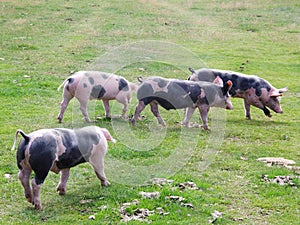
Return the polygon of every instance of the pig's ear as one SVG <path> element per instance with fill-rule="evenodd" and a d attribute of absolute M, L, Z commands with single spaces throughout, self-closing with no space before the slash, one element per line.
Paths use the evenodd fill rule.
<path fill-rule="evenodd" d="M 233 84 L 231 80 L 229 80 L 226 82 L 228 86 L 228 91 L 232 88 Z"/>
<path fill-rule="evenodd" d="M 283 88 L 279 89 L 278 90 L 280 94 L 284 92 L 287 92 L 288 91 L 288 87 Z"/>
<path fill-rule="evenodd" d="M 223 81 L 218 75 L 213 82 L 215 84 L 221 87 L 225 86 L 224 85 Z"/>
<path fill-rule="evenodd" d="M 278 97 L 283 95 L 277 90 L 272 90 L 269 95 L 271 97 Z"/>
<path fill-rule="evenodd" d="M 282 93 L 288 91 L 288 89 L 286 86 L 285 88 L 277 89 L 271 91 L 270 93 L 270 97 L 275 97 L 282 96 Z"/>

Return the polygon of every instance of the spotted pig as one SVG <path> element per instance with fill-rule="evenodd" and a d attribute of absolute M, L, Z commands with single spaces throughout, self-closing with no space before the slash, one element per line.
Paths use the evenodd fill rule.
<path fill-rule="evenodd" d="M 137 97 L 139 101 L 132 119 L 132 123 L 135 125 L 137 119 L 144 108 L 150 103 L 151 110 L 155 117 L 157 117 L 158 122 L 164 126 L 166 125 L 160 115 L 158 108 L 158 104 L 167 110 L 187 108 L 183 124 L 189 127 L 189 122 L 192 115 L 196 108 L 198 108 L 200 112 L 200 116 L 202 120 L 202 126 L 206 131 L 208 128 L 208 112 L 211 106 L 233 109 L 228 93 L 232 85 L 233 84 L 229 81 L 223 84 L 222 80 L 219 78 L 215 79 L 214 84 L 206 82 L 198 82 L 173 79 L 168 79 L 160 77 L 151 77 L 142 81 L 142 82 L 137 91 Z"/>
<path fill-rule="evenodd" d="M 87 122 L 91 122 L 87 110 L 87 106 L 88 100 L 97 99 L 102 100 L 105 110 L 105 114 L 106 118 L 111 118 L 110 111 L 109 101 L 116 99 L 120 103 L 124 105 L 122 112 L 122 117 L 125 118 L 127 109 L 131 99 L 132 92 L 136 90 L 137 86 L 133 83 L 128 82 L 124 77 L 117 75 L 109 73 L 94 71 L 79 71 L 69 77 L 59 86 L 58 90 L 64 85 L 63 95 L 63 99 L 61 103 L 60 112 L 58 118 L 59 123 L 61 123 L 63 118 L 64 113 L 68 105 L 70 100 L 74 97 L 76 97 L 80 103 L 80 109 L 84 117 Z"/>
<path fill-rule="evenodd" d="M 40 196 L 40 190 L 43 183 L 47 176 L 49 171 L 57 173 L 61 172 L 60 182 L 57 187 L 57 190 L 61 196 L 66 193 L 66 185 L 68 180 L 70 168 L 82 163 L 89 162 L 92 166 L 97 176 L 100 180 L 102 186 L 108 186 L 109 183 L 104 173 L 104 157 L 108 149 L 107 140 L 115 142 L 108 130 L 94 126 L 91 126 L 73 130 L 61 128 L 53 129 L 44 129 L 35 131 L 27 135 L 21 130 L 17 130 L 14 143 L 12 149 L 14 149 L 16 144 L 18 135 L 21 134 L 23 137 L 18 146 L 17 155 L 17 164 L 20 170 L 19 175 L 18 176 L 24 189 L 24 194 L 28 201 L 34 205 L 36 210 L 41 210 L 42 206 Z M 30 185 L 30 175 L 33 169 L 35 175 L 31 182 L 32 189 Z"/>
<path fill-rule="evenodd" d="M 282 93 L 287 91 L 289 89 L 287 87 L 279 89 L 274 87 L 267 81 L 257 76 L 252 75 L 248 75 L 236 72 L 230 71 L 203 68 L 205 69 L 196 70 L 189 68 L 192 74 L 188 79 L 194 81 L 206 81 L 210 82 L 219 77 L 226 83 L 229 79 L 234 84 L 229 92 L 232 97 L 243 98 L 244 100 L 244 105 L 246 116 L 246 118 L 251 119 L 250 106 L 252 105 L 262 110 L 266 116 L 270 117 L 272 116 L 268 108 L 272 110 L 277 113 L 283 113 L 282 109 L 279 102 L 279 96 L 282 96 Z"/>

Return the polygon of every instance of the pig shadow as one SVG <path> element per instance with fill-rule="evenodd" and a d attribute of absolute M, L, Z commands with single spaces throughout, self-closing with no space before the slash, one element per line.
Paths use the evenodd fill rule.
<path fill-rule="evenodd" d="M 227 126 L 230 127 L 230 124 L 235 124 L 248 126 L 257 127 L 267 127 L 277 125 L 286 125 L 290 124 L 288 122 L 280 121 L 276 121 L 270 118 L 266 118 L 258 119 L 252 118 L 251 120 L 243 118 L 239 119 L 231 119 L 227 118 Z"/>

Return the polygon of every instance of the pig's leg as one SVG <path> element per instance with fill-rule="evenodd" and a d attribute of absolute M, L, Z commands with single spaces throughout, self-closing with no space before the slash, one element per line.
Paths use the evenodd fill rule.
<path fill-rule="evenodd" d="M 100 143 L 97 147 L 96 145 L 96 149 L 93 149 L 93 154 L 90 156 L 89 161 L 91 165 L 92 165 L 97 176 L 100 179 L 101 183 L 102 186 L 106 186 L 110 185 L 110 184 L 105 175 L 104 170 L 104 159 L 107 149 L 107 145 Z"/>
<path fill-rule="evenodd" d="M 189 122 L 195 110 L 195 108 L 186 108 L 185 111 L 185 118 L 182 124 L 186 126 L 186 127 L 190 127 L 190 126 Z"/>
<path fill-rule="evenodd" d="M 32 191 L 30 185 L 30 178 L 31 170 L 29 169 L 23 168 L 19 173 L 18 177 L 21 182 L 22 185 L 24 189 L 24 194 L 28 202 L 32 203 Z"/>
<path fill-rule="evenodd" d="M 116 99 L 119 103 L 123 104 L 122 115 L 121 114 L 122 118 L 126 119 L 126 114 L 128 107 L 129 101 L 130 103 L 130 98 L 127 98 L 129 97 L 125 94 L 127 93 L 120 93 L 116 98 Z"/>
<path fill-rule="evenodd" d="M 40 191 L 41 187 L 49 172 L 55 160 L 55 155 L 57 148 L 56 142 L 52 142 L 52 140 L 48 140 L 50 144 L 47 144 L 45 150 L 44 148 L 42 152 L 37 146 L 31 145 L 31 149 L 30 150 L 34 153 L 34 157 L 31 164 L 31 167 L 35 174 L 34 178 L 32 180 L 33 200 L 32 202 L 37 210 L 41 210 L 42 206 L 40 196 Z"/>
<path fill-rule="evenodd" d="M 143 101 L 139 101 L 138 106 L 137 104 L 136 109 L 133 117 L 131 121 L 133 125 L 136 125 L 136 121 L 138 118 L 141 112 L 142 112 L 146 105 L 145 105 Z"/>
<path fill-rule="evenodd" d="M 39 184 L 36 183 L 36 179 L 34 177 L 32 180 L 33 199 L 32 204 L 34 204 L 35 208 L 35 209 L 40 210 L 42 209 L 42 206 L 40 196 L 40 192 L 42 184 L 43 183 Z"/>
<path fill-rule="evenodd" d="M 60 112 L 57 119 L 58 119 L 58 122 L 61 123 L 64 115 L 64 113 L 70 101 L 74 96 L 72 96 L 70 92 L 65 89 L 64 90 L 63 95 L 63 99 L 60 106 Z"/>
<path fill-rule="evenodd" d="M 122 118 L 126 119 L 127 117 L 126 118 L 126 113 L 128 109 L 128 103 L 126 104 L 124 104 L 124 106 L 122 110 Z"/>
<path fill-rule="evenodd" d="M 57 191 L 58 191 L 60 195 L 65 195 L 66 193 L 66 186 L 69 176 L 70 169 L 68 168 L 66 169 L 61 170 L 61 174 L 60 181 L 57 187 Z"/>
<path fill-rule="evenodd" d="M 209 106 L 207 105 L 200 105 L 202 106 L 198 107 L 199 109 L 200 115 L 202 122 L 202 128 L 205 130 L 209 130 L 208 123 L 208 118 Z"/>
<path fill-rule="evenodd" d="M 79 100 L 80 102 L 80 109 L 87 123 L 91 123 L 91 119 L 90 121 L 87 110 L 87 102 L 89 101 L 85 100 Z"/>
<path fill-rule="evenodd" d="M 105 117 L 107 118 L 111 118 L 110 111 L 110 109 L 109 100 L 106 100 L 102 99 L 103 105 L 104 105 L 105 113 Z"/>
<path fill-rule="evenodd" d="M 158 109 L 158 104 L 154 102 L 152 102 L 150 103 L 151 109 L 151 110 L 153 114 L 157 119 L 160 124 L 164 126 L 166 126 L 166 124 L 163 119 L 162 119 Z"/>
<path fill-rule="evenodd" d="M 264 114 L 269 117 L 271 117 L 272 116 L 270 112 L 261 101 L 254 101 L 250 103 L 252 104 L 251 105 L 255 106 L 260 109 L 263 110 Z M 249 119 L 251 119 L 250 112 L 250 105 L 248 102 L 247 104 L 245 100 L 244 99 L 244 104 L 246 112 L 246 117 Z"/>
<path fill-rule="evenodd" d="M 128 109 L 128 101 L 127 100 L 122 104 L 124 105 L 122 111 L 122 118 L 126 119 L 126 113 Z"/>
<path fill-rule="evenodd" d="M 273 117 L 272 116 L 269 110 L 264 106 L 262 110 L 263 110 L 264 114 L 269 117 Z"/>
<path fill-rule="evenodd" d="M 247 119 L 251 120 L 250 109 L 250 104 L 247 103 L 245 99 L 244 100 L 244 105 L 246 116 Z"/>

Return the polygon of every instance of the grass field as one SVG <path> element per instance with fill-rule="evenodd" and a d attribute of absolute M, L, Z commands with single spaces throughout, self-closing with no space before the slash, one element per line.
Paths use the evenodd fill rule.
<path fill-rule="evenodd" d="M 116 224 L 123 223 L 121 214 L 130 216 L 138 213 L 138 209 L 148 209 L 150 216 L 144 215 L 144 223 L 161 224 L 206 224 L 213 220 L 215 224 L 300 224 L 300 211 L 299 172 L 275 165 L 269 166 L 256 160 L 261 157 L 282 157 L 293 160 L 300 166 L 300 86 L 298 81 L 300 73 L 299 23 L 300 5 L 296 0 L 247 1 L 219 0 L 183 1 L 179 0 L 165 1 L 146 0 L 134 1 L 34 1 L 24 0 L 20 1 L 2 0 L 0 12 L 0 122 L 0 224 L 7 224 Z M 267 80 L 277 88 L 288 86 L 289 90 L 282 98 L 281 103 L 284 114 L 273 114 L 272 118 L 266 118 L 261 110 L 252 107 L 252 120 L 245 120 L 242 99 L 232 99 L 234 111 L 212 109 L 209 122 L 212 129 L 209 133 L 197 128 L 187 129 L 177 124 L 183 117 L 182 111 L 166 111 L 162 109 L 161 113 L 167 124 L 166 128 L 160 127 L 148 108 L 142 113 L 147 117 L 133 128 L 126 122 L 118 119 L 97 121 L 96 125 L 108 128 L 117 140 L 116 144 L 110 144 L 106 160 L 106 174 L 112 185 L 103 189 L 89 164 L 85 164 L 72 168 L 66 196 L 59 196 L 55 190 L 60 176 L 50 172 L 43 186 L 41 194 L 43 211 L 35 211 L 23 196 L 23 189 L 17 177 L 16 151 L 10 151 L 16 130 L 21 129 L 27 133 L 42 128 L 87 126 L 79 112 L 78 102 L 74 99 L 67 110 L 62 124 L 56 123 L 62 95 L 56 89 L 73 71 L 95 69 L 118 73 L 134 83 L 138 75 L 145 77 L 155 75 L 185 79 L 189 76 L 189 66 L 197 69 L 204 66 L 212 68 L 226 69 L 257 75 Z M 267 175 L 270 180 L 278 176 L 289 176 L 294 184 L 281 185 L 264 180 L 261 175 Z M 104 112 L 101 102 L 90 102 L 89 111 L 92 118 Z M 146 182 L 156 177 L 173 180 L 171 184 L 157 185 Z M 179 184 L 189 181 L 195 183 L 199 189 L 188 188 L 182 189 Z M 142 198 L 141 192 L 159 192 L 158 198 Z M 112 103 L 113 114 L 120 114 L 121 106 L 117 103 Z M 134 97 L 128 113 L 132 115 L 137 101 Z M 181 196 L 185 200 L 170 200 L 169 196 Z M 214 211 L 222 213 L 220 217 L 213 218 Z M 200 122 L 196 112 L 192 122 Z M 137 224 L 142 222 L 130 220 L 129 224 Z M 126 209 L 123 203 L 131 203 Z"/>

